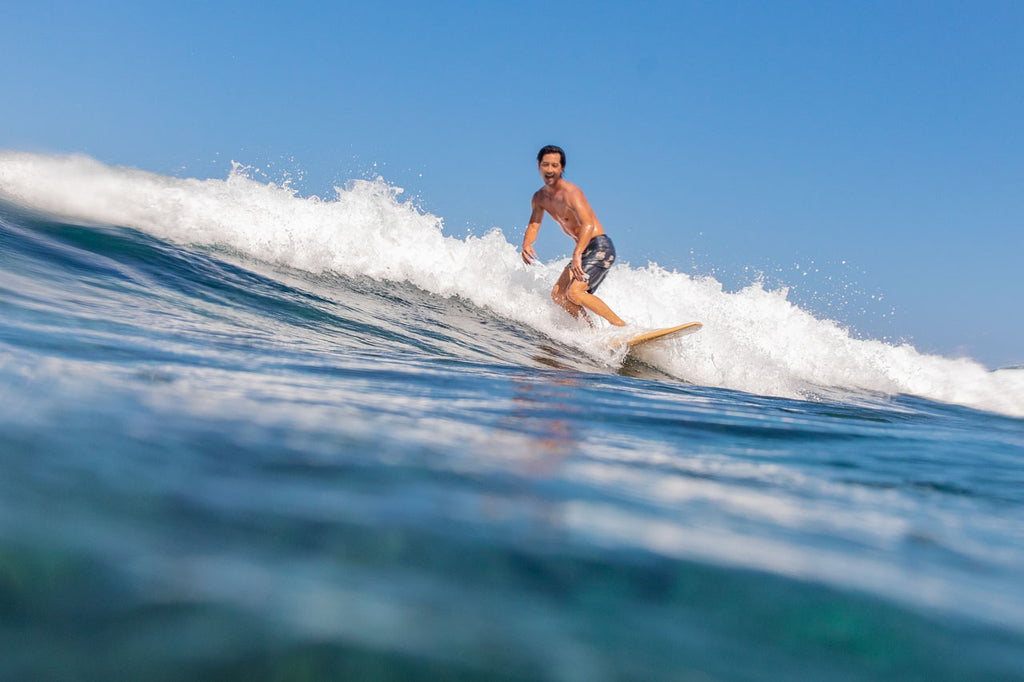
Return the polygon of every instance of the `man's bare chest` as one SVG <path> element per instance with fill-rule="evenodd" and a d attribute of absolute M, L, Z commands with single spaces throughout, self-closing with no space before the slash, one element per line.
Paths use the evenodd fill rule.
<path fill-rule="evenodd" d="M 542 208 L 558 222 L 563 225 L 575 223 L 575 215 L 566 198 L 557 195 L 553 197 L 545 197 L 541 204 Z"/>

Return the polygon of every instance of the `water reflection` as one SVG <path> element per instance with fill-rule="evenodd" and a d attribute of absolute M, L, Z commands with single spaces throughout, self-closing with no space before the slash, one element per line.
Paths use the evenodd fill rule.
<path fill-rule="evenodd" d="M 505 403 L 509 410 L 494 423 L 484 447 L 489 457 L 500 459 L 507 475 L 497 487 L 482 488 L 479 500 L 481 518 L 513 534 L 529 538 L 531 542 L 563 542 L 566 528 L 564 502 L 559 493 L 547 484 L 564 477 L 565 464 L 579 454 L 584 435 L 579 430 L 581 406 L 578 401 L 578 379 L 572 374 L 539 376 L 535 374 L 510 377 L 511 398 Z"/>

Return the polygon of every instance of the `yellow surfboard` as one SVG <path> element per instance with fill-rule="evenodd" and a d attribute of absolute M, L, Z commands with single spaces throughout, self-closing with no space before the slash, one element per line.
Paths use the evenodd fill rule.
<path fill-rule="evenodd" d="M 620 346 L 624 345 L 631 349 L 643 344 L 658 340 L 666 340 L 676 338 L 694 333 L 702 328 L 702 322 L 691 322 L 671 327 L 653 330 L 636 335 L 624 341 L 624 343 L 620 340 L 613 345 Z"/>

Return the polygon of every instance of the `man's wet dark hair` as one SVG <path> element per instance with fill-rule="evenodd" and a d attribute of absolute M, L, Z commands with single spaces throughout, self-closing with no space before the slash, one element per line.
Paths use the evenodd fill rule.
<path fill-rule="evenodd" d="M 538 152 L 537 159 L 538 163 L 540 163 L 545 155 L 555 153 L 559 154 L 562 168 L 564 169 L 566 165 L 565 152 L 560 147 L 553 145 L 546 145 Z"/>

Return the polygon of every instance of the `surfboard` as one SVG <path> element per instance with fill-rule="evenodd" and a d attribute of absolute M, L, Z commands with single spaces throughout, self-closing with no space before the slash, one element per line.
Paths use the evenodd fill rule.
<path fill-rule="evenodd" d="M 624 340 L 620 338 L 615 340 L 612 345 L 617 347 L 626 346 L 629 350 L 642 345 L 653 341 L 666 340 L 677 338 L 694 333 L 702 328 L 702 322 L 691 322 L 671 327 L 663 328 L 649 331 L 630 337 Z"/>

